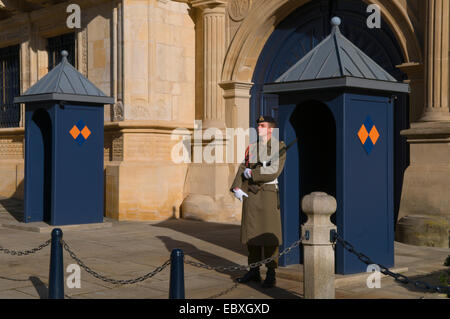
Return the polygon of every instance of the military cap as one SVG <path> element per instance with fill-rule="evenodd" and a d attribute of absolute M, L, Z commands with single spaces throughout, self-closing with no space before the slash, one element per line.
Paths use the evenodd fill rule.
<path fill-rule="evenodd" d="M 258 124 L 262 122 L 274 123 L 276 126 L 276 122 L 275 120 L 272 116 L 268 115 L 261 115 L 258 119 L 256 123 Z"/>

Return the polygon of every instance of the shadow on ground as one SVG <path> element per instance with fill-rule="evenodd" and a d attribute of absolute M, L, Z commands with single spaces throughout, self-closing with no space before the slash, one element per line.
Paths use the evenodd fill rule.
<path fill-rule="evenodd" d="M 23 221 L 24 208 L 24 204 L 23 200 L 18 199 L 14 198 L 10 198 L 0 197 L 0 214 L 4 212 L 8 213 L 9 214 L 13 217 L 19 222 Z"/>
<path fill-rule="evenodd" d="M 216 223 L 212 222 L 196 221 L 183 219 L 182 221 L 175 219 L 171 219 L 152 225 L 152 227 L 159 227 L 166 228 L 191 236 L 212 244 L 223 247 L 227 249 L 246 256 L 247 254 L 247 249 L 240 241 L 240 225 Z"/>
<path fill-rule="evenodd" d="M 12 281 L 17 282 L 25 282 L 30 281 L 35 289 L 40 299 L 47 299 L 48 297 L 48 289 L 44 282 L 39 278 L 35 276 L 31 276 L 27 279 L 23 279 L 11 278 L 0 276 L 0 279 Z"/>
<path fill-rule="evenodd" d="M 444 269 L 430 273 L 426 275 L 408 276 L 410 283 L 408 284 L 404 284 L 398 283 L 403 287 L 408 290 L 413 292 L 428 293 L 432 293 L 436 294 L 438 292 L 431 292 L 426 289 L 421 289 L 420 287 L 425 287 L 425 282 L 431 286 L 440 286 L 445 288 L 450 289 L 450 266 L 448 269 Z M 414 285 L 417 281 L 418 283 L 419 288 Z M 447 295 L 450 299 L 450 290 Z"/>
<path fill-rule="evenodd" d="M 186 260 L 191 260 L 212 266 L 222 266 L 226 267 L 239 265 L 222 257 L 203 250 L 198 249 L 197 247 L 189 243 L 183 241 L 175 240 L 170 237 L 164 236 L 157 236 L 165 245 L 170 253 L 174 249 L 180 249 L 183 251 Z M 261 284 L 251 283 L 248 286 L 270 297 L 280 299 L 298 299 L 300 297 L 284 289 L 277 287 L 270 288 L 268 289 L 262 288 Z M 223 274 L 228 275 L 233 282 L 238 277 L 242 276 L 246 271 L 238 271 L 210 270 Z"/>
<path fill-rule="evenodd" d="M 30 276 L 29 279 L 32 283 L 38 294 L 41 300 L 42 299 L 47 299 L 48 297 L 48 289 L 46 285 L 42 282 L 40 278 L 34 276 Z"/>

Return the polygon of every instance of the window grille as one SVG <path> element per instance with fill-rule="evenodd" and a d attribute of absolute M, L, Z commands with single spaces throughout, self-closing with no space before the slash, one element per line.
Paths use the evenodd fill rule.
<path fill-rule="evenodd" d="M 21 95 L 20 94 L 20 52 L 19 45 L 0 48 L 0 127 L 4 128 L 7 127 L 18 127 L 20 123 L 20 103 L 13 104 L 14 97 Z"/>
<path fill-rule="evenodd" d="M 70 34 L 65 34 L 50 38 L 48 38 L 47 46 L 48 58 L 48 71 L 52 70 L 55 66 L 61 62 L 61 51 L 65 49 L 68 53 L 67 61 L 77 69 L 76 60 L 76 54 L 75 33 L 68 33 Z"/>

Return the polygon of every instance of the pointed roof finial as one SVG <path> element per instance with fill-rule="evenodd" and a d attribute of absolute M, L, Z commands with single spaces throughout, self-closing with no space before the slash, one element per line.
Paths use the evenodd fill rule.
<path fill-rule="evenodd" d="M 61 53 L 62 58 L 63 60 L 67 60 L 68 52 L 66 50 L 62 50 Z"/>
<path fill-rule="evenodd" d="M 336 16 L 331 19 L 331 23 L 333 27 L 339 27 L 341 23 L 341 19 L 338 17 Z"/>
<path fill-rule="evenodd" d="M 332 18 L 331 21 L 332 28 L 331 33 L 332 34 L 337 35 L 335 34 L 340 34 L 340 30 L 339 27 L 341 23 L 341 19 L 338 17 L 336 16 Z"/>

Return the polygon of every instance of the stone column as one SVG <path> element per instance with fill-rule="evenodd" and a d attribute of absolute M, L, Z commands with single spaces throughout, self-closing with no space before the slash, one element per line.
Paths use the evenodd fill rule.
<path fill-rule="evenodd" d="M 307 215 L 308 219 L 302 228 L 302 243 L 304 247 L 304 299 L 335 299 L 335 280 L 334 275 L 335 261 L 334 252 L 330 238 L 330 230 L 337 230 L 330 220 L 330 216 L 336 211 L 337 205 L 335 198 L 322 192 L 314 192 L 302 198 L 302 209 Z"/>
<path fill-rule="evenodd" d="M 225 113 L 222 90 L 218 84 L 220 82 L 225 53 L 226 38 L 225 37 L 225 14 L 227 1 L 221 0 L 196 0 L 191 2 L 192 7 L 199 9 L 199 19 L 201 19 L 202 30 L 203 56 L 203 77 L 202 81 L 203 87 L 203 110 L 202 119 L 204 128 L 210 127 L 225 128 Z"/>
<path fill-rule="evenodd" d="M 411 128 L 401 132 L 410 145 L 410 165 L 405 172 L 403 180 L 402 193 L 396 230 L 395 240 L 408 244 L 449 248 L 450 215 L 449 204 L 446 193 L 450 186 L 450 168 L 449 164 L 450 152 L 450 128 L 449 97 L 448 93 L 449 83 L 449 24 L 450 4 L 448 0 L 426 0 L 427 10 L 425 51 L 424 90 L 425 97 L 424 104 L 424 109 L 419 120 L 411 123 Z M 414 93 L 410 96 L 412 103 L 416 103 Z M 411 71 L 415 68 L 408 67 Z"/>
<path fill-rule="evenodd" d="M 424 112 L 420 121 L 446 121 L 450 120 L 449 105 L 449 96 L 448 92 L 449 84 L 449 26 L 450 4 L 449 0 L 427 0 L 427 7 L 426 48 L 426 103 Z"/>

